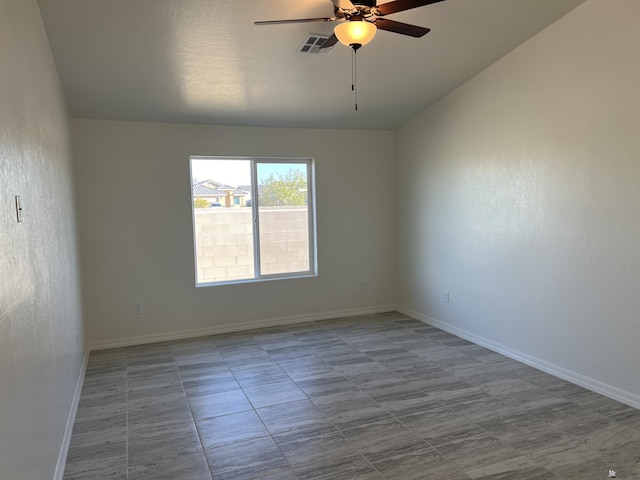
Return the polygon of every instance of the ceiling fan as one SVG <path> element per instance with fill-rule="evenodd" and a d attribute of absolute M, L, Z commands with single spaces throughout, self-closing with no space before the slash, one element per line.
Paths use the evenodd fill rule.
<path fill-rule="evenodd" d="M 377 6 L 377 0 L 331 0 L 333 4 L 334 16 L 327 17 L 281 20 L 257 21 L 254 25 L 264 25 L 340 21 L 333 33 L 320 48 L 326 48 L 334 46 L 338 41 L 356 50 L 373 39 L 378 29 L 418 38 L 428 33 L 430 29 L 383 18 L 391 14 L 439 2 L 444 0 L 397 0 Z"/>

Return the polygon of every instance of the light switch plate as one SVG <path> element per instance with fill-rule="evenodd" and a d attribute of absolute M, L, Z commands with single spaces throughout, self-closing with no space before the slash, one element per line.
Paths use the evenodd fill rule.
<path fill-rule="evenodd" d="M 18 223 L 22 223 L 23 222 L 22 215 L 22 210 L 20 196 L 15 196 L 16 210 L 17 221 Z"/>

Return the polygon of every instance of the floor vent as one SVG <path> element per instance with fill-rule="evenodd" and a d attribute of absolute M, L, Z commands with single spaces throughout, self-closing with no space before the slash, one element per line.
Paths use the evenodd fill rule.
<path fill-rule="evenodd" d="M 334 46 L 329 47 L 325 49 L 320 48 L 329 37 L 328 35 L 315 34 L 311 33 L 306 38 L 300 46 L 298 50 L 300 53 L 307 54 L 316 54 L 325 55 L 329 53 L 334 47 Z"/>

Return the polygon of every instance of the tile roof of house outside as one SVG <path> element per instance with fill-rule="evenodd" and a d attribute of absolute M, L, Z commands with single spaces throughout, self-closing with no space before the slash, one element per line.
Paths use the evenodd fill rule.
<path fill-rule="evenodd" d="M 250 190 L 246 191 L 239 187 L 237 188 L 209 179 L 197 183 L 192 186 L 194 196 L 219 195 L 226 195 L 230 190 L 234 196 L 244 196 L 249 194 Z"/>
<path fill-rule="evenodd" d="M 205 185 L 193 185 L 193 196 L 225 196 L 226 192 L 216 189 L 211 188 Z"/>

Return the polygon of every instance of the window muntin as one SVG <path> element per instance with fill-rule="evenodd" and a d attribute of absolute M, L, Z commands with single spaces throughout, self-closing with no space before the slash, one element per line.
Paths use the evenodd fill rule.
<path fill-rule="evenodd" d="M 313 275 L 316 269 L 315 248 L 314 181 L 312 159 L 277 159 L 202 157 L 191 157 L 192 202 L 197 286 Z M 212 198 L 218 194 L 219 202 L 202 202 L 202 198 Z"/>

